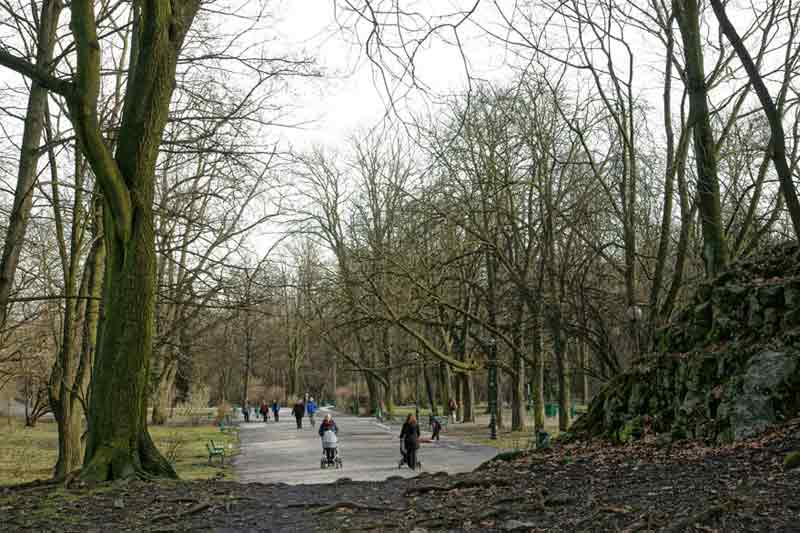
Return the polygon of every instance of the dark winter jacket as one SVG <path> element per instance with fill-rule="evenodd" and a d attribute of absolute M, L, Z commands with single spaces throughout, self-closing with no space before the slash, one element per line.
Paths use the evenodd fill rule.
<path fill-rule="evenodd" d="M 333 420 L 328 421 L 323 421 L 320 425 L 319 431 L 318 432 L 320 437 L 322 437 L 325 431 L 330 430 L 338 434 L 338 428 Z"/>
<path fill-rule="evenodd" d="M 407 449 L 414 448 L 418 448 L 418 442 L 420 435 L 420 431 L 418 426 L 416 423 L 412 424 L 406 422 L 402 427 L 400 435 L 400 438 L 404 440 L 405 446 Z"/>
<path fill-rule="evenodd" d="M 274 414 L 279 412 L 280 408 L 279 404 L 276 402 L 274 402 L 271 407 Z"/>
<path fill-rule="evenodd" d="M 305 407 L 303 403 L 299 402 L 294 405 L 294 406 L 292 410 L 292 413 L 295 418 L 301 418 L 304 416 L 305 412 Z"/>

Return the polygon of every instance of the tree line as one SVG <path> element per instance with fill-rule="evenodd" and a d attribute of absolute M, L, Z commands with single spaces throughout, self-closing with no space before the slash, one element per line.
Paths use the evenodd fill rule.
<path fill-rule="evenodd" d="M 21 377 L 28 395 L 52 409 L 59 426 L 59 477 L 82 466 L 82 475 L 95 479 L 175 475 L 148 438 L 147 423 L 164 423 L 175 397 L 203 384 L 214 388 L 214 400 L 245 401 L 278 385 L 287 398 L 311 390 L 334 398 L 339 387 L 362 383 L 370 409 L 425 396 L 433 409 L 457 398 L 463 420 L 472 420 L 484 391 L 489 353 L 498 354 L 501 396 L 511 404 L 511 428 L 526 427 L 525 400 L 533 398 L 533 426 L 543 428 L 545 400 L 557 399 L 561 430 L 569 429 L 572 397 L 590 398 L 594 390 L 652 348 L 656 332 L 688 301 L 693 285 L 772 241 L 796 237 L 800 213 L 793 182 L 798 160 L 796 90 L 798 8 L 787 0 L 776 0 L 743 8 L 696 0 L 471 2 L 455 12 L 413 11 L 398 0 L 339 3 L 342 24 L 359 35 L 389 95 L 426 86 L 413 67 L 426 46 L 456 46 L 464 59 L 465 91 L 438 99 L 429 114 L 405 115 L 393 99 L 394 120 L 367 132 L 356 132 L 343 146 L 293 152 L 267 141 L 289 78 L 319 74 L 309 58 L 268 58 L 239 34 L 210 31 L 215 6 L 197 1 L 71 2 L 68 30 L 60 22 L 64 5 L 46 0 L 38 3 L 1 2 L 4 15 L 0 65 L 21 75 L 27 107 L 2 109 L 21 124 L 21 133 L 7 129 L 0 170 L 15 183 L 4 200 L 5 237 L 0 276 L 3 380 Z M 472 71 L 467 48 L 459 46 L 468 31 L 499 44 L 514 58 L 502 80 L 487 81 Z M 265 14 L 251 5 L 249 30 L 256 31 Z"/>

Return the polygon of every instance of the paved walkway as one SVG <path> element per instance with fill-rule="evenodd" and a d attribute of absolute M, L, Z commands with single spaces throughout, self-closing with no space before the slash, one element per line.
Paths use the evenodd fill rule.
<path fill-rule="evenodd" d="M 281 409 L 280 422 L 253 422 L 240 425 L 241 453 L 234 462 L 241 482 L 301 484 L 332 482 L 345 477 L 357 481 L 381 481 L 391 476 L 411 477 L 415 474 L 406 467 L 399 469 L 399 428 L 382 425 L 373 419 L 333 413 L 339 429 L 339 449 L 344 469 L 320 469 L 320 460 L 322 452 L 317 428 L 309 428 L 305 417 L 303 430 L 297 430 L 295 420 L 291 417 L 289 409 Z M 443 471 L 454 473 L 469 471 L 496 455 L 497 449 L 451 440 L 443 431 L 441 441 L 422 444 L 418 454 L 424 470 L 432 472 Z M 324 418 L 324 411 L 317 414 L 317 424 Z"/>

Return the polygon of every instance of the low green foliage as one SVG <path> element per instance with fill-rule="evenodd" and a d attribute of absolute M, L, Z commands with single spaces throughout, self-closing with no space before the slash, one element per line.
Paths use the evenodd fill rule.
<path fill-rule="evenodd" d="M 206 425 L 192 426 L 177 426 L 167 425 L 148 428 L 156 445 L 172 464 L 181 478 L 187 480 L 198 480 L 215 478 L 234 479 L 235 474 L 228 460 L 239 453 L 238 432 L 221 433 L 217 426 Z M 26 428 L 20 420 L 15 418 L 2 418 L 0 422 L 2 433 L 0 440 L 0 486 L 18 484 L 51 477 L 53 467 L 57 459 L 58 436 L 56 424 L 51 422 L 40 422 L 35 428 Z M 209 466 L 206 444 L 210 440 L 226 449 L 225 467 L 220 467 L 217 459 Z"/>
<path fill-rule="evenodd" d="M 800 451 L 796 451 L 788 454 L 784 459 L 784 467 L 788 470 L 800 467 Z"/>

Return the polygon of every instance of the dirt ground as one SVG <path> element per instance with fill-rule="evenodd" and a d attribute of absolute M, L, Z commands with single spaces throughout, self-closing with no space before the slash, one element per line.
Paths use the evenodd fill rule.
<path fill-rule="evenodd" d="M 472 473 L 453 475 L 427 474 L 411 479 L 391 479 L 384 482 L 339 482 L 325 485 L 239 484 L 227 481 L 172 482 L 160 483 L 133 482 L 88 486 L 76 481 L 68 485 L 47 483 L 23 485 L 0 490 L 0 531 L 132 531 L 155 532 L 202 531 L 417 531 L 638 532 L 800 532 L 800 469 L 785 471 L 783 461 L 788 452 L 800 449 L 800 420 L 792 421 L 760 438 L 725 447 L 708 448 L 696 443 L 677 443 L 669 447 L 648 443 L 619 447 L 573 444 L 520 456 L 510 461 L 494 460 Z"/>

